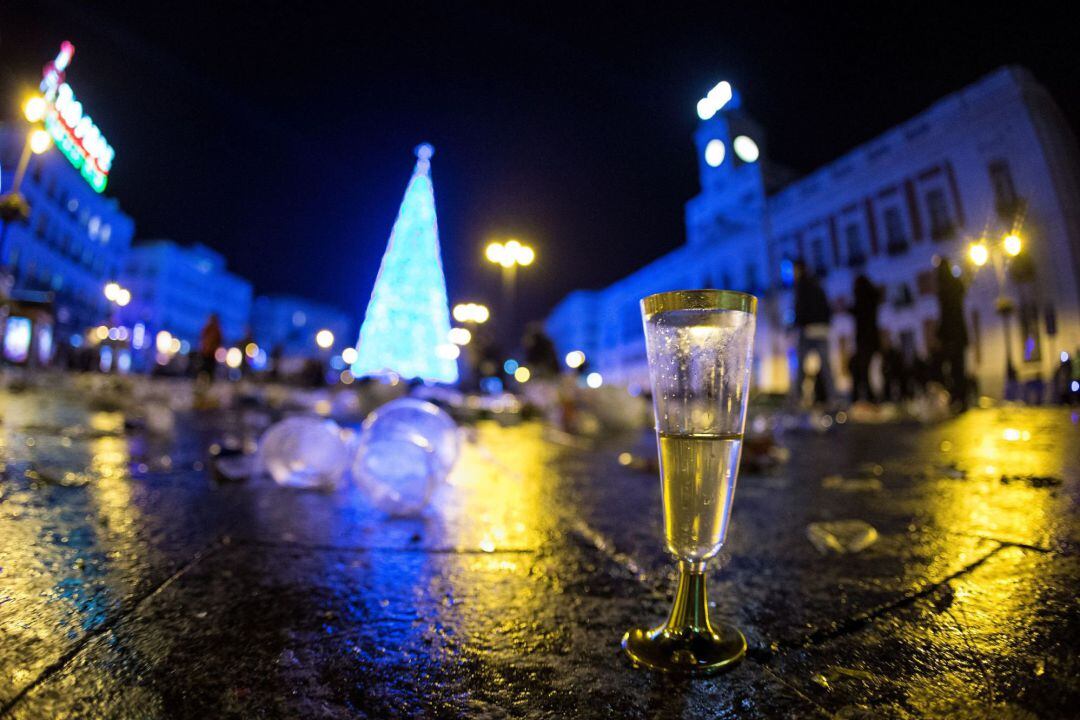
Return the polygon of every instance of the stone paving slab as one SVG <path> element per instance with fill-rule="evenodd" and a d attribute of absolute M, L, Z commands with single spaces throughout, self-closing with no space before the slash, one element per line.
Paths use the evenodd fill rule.
<path fill-rule="evenodd" d="M 1075 584 L 1080 558 L 1042 553 L 1018 547 L 1003 547 L 978 567 L 941 585 L 922 599 L 875 618 L 850 633 L 778 656 L 767 665 L 824 708 L 843 717 L 917 718 L 921 717 L 998 718 L 1074 717 L 1080 702 L 1080 654 L 1074 642 L 1080 627 Z"/>
<path fill-rule="evenodd" d="M 650 452 L 649 435 L 591 441 L 564 436 L 533 423 L 508 428 L 485 422 L 476 428 L 453 475 L 422 520 L 388 520 L 350 487 L 331 494 L 291 491 L 261 480 L 216 485 L 206 472 L 207 446 L 226 435 L 245 435 L 241 415 L 226 412 L 180 415 L 176 436 L 160 438 L 124 427 L 124 414 L 90 412 L 64 393 L 0 395 L 0 699 L 0 717 L 613 717 L 1071 717 L 1076 704 L 1080 522 L 1079 417 L 1063 409 L 981 409 L 933 426 L 833 427 L 828 433 L 798 432 L 785 437 L 793 460 L 774 472 L 740 477 L 730 538 L 710 580 L 714 616 L 739 624 L 752 644 L 748 661 L 719 678 L 677 681 L 630 668 L 617 646 L 626 627 L 662 620 L 671 601 L 673 563 L 663 550 L 658 479 L 617 462 L 621 451 Z M 855 555 L 822 555 L 805 536 L 809 522 L 862 518 L 878 529 L 878 541 Z"/>
<path fill-rule="evenodd" d="M 119 624 L 91 640 L 74 659 L 30 691 L 12 710 L 12 718 L 36 718 L 44 707 L 59 717 L 387 717 L 770 717 L 785 711 L 812 717 L 817 708 L 755 662 L 721 678 L 690 683 L 649 676 L 631 668 L 617 645 L 621 629 L 639 621 L 649 606 L 637 597 L 636 581 L 591 548 L 581 550 L 586 556 L 550 577 L 538 568 L 533 553 L 438 553 L 382 550 L 349 552 L 238 543 L 223 546 L 155 594 Z M 585 571 L 609 578 L 599 596 L 588 591 L 587 580 L 573 581 Z"/>

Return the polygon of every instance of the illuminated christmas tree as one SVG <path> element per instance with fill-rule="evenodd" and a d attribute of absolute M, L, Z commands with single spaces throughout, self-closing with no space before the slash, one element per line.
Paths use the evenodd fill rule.
<path fill-rule="evenodd" d="M 430 166 L 433 147 L 425 143 L 416 148 L 417 162 L 392 230 L 361 328 L 357 348 L 358 356 L 351 370 L 357 377 L 390 370 L 404 377 L 452 384 L 458 380 L 457 358 L 458 348 L 449 342 L 450 316 L 441 258 Z"/>

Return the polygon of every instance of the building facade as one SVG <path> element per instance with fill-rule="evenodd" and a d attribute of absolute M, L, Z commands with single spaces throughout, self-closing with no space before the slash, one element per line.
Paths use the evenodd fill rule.
<path fill-rule="evenodd" d="M 181 341 L 196 346 L 201 331 L 211 314 L 218 314 L 225 342 L 240 342 L 249 333 L 252 302 L 252 286 L 250 282 L 226 270 L 223 256 L 203 245 L 183 246 L 171 240 L 153 240 L 138 243 L 132 247 L 120 278 L 120 283 L 131 292 L 131 303 L 119 311 L 119 322 L 128 327 L 143 326 L 147 337 L 152 337 L 164 329 Z"/>
<path fill-rule="evenodd" d="M 254 303 L 252 313 L 252 327 L 257 344 L 269 352 L 277 350 L 286 357 L 314 357 L 322 352 L 314 339 L 318 332 L 325 329 L 333 333 L 334 341 L 333 348 L 338 351 L 351 345 L 356 335 L 356 325 L 350 316 L 335 307 L 298 297 L 285 295 L 259 296 Z"/>
<path fill-rule="evenodd" d="M 830 339 L 832 366 L 841 386 L 849 385 L 848 361 L 854 349 L 854 327 L 849 313 L 854 278 L 862 272 L 886 293 L 879 317 L 881 330 L 911 358 L 934 351 L 937 310 L 934 270 L 938 262 L 948 262 L 969 284 L 965 311 L 969 338 L 968 365 L 984 394 L 1001 395 L 1005 377 L 1006 349 L 1022 380 L 1049 379 L 1064 353 L 1074 354 L 1080 346 L 1080 165 L 1075 138 L 1048 92 L 1023 68 L 1007 67 L 939 101 L 924 112 L 797 181 L 787 183 L 768 161 L 764 131 L 741 109 L 738 94 L 728 92 L 721 107 L 706 107 L 695 136 L 702 192 L 686 204 L 687 243 L 603 290 L 575 292 L 562 301 L 547 319 L 548 330 L 562 351 L 581 348 L 606 379 L 644 387 L 648 381 L 638 300 L 647 294 L 676 288 L 719 287 L 748 291 L 760 296 L 754 377 L 759 390 L 785 392 L 794 373 L 791 284 L 791 262 L 800 258 L 817 274 L 835 310 Z M 1024 244 L 1001 288 L 990 265 L 978 269 L 966 261 L 969 243 L 982 239 L 996 245 L 1008 233 L 1019 233 Z M 999 294 L 1013 300 L 1006 347 L 1006 323 L 994 307 Z"/>
<path fill-rule="evenodd" d="M 15 292 L 48 292 L 52 294 L 55 311 L 57 340 L 62 341 L 108 319 L 111 307 L 103 294 L 104 284 L 118 278 L 130 247 L 134 228 L 134 221 L 121 210 L 116 200 L 96 192 L 55 146 L 43 154 L 31 156 L 20 189 L 31 209 L 27 221 L 0 222 L 0 267 L 5 267 L 13 278 Z M 0 194 L 11 190 L 14 174 L 26 140 L 26 127 L 0 127 Z"/>

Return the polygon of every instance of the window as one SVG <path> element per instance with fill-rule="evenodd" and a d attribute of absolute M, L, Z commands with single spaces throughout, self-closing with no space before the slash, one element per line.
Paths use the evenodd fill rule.
<path fill-rule="evenodd" d="M 925 202 L 930 224 L 930 232 L 932 240 L 943 240 L 954 236 L 955 231 L 944 190 L 936 187 L 925 194 Z"/>
<path fill-rule="evenodd" d="M 990 162 L 988 168 L 995 201 L 995 208 L 999 215 L 1010 220 L 1019 208 L 1019 201 L 1008 164 L 1005 160 L 1001 159 Z"/>
<path fill-rule="evenodd" d="M 810 262 L 816 275 L 824 277 L 827 273 L 827 266 L 825 254 L 824 243 L 821 238 L 816 238 L 811 241 L 810 246 L 811 257 Z"/>
<path fill-rule="evenodd" d="M 936 276 L 934 270 L 926 270 L 918 273 L 916 280 L 917 291 L 920 296 L 932 296 L 936 294 Z"/>
<path fill-rule="evenodd" d="M 844 233 L 845 242 L 847 250 L 848 263 L 849 267 L 859 267 L 866 263 L 866 256 L 859 225 L 856 223 L 850 223 L 845 226 Z"/>
<path fill-rule="evenodd" d="M 897 255 L 907 250 L 908 242 L 906 231 L 899 207 L 889 207 L 884 212 L 883 217 L 886 234 L 887 245 L 886 246 L 887 252 L 891 255 Z"/>

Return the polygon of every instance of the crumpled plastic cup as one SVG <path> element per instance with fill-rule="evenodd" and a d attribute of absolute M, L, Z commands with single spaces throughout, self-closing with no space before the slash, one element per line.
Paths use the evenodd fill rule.
<path fill-rule="evenodd" d="M 393 516 L 414 516 L 422 513 L 439 483 L 447 477 L 458 457 L 461 441 L 456 422 L 434 404 L 413 398 L 402 398 L 386 404 L 370 414 L 363 424 L 359 438 L 353 468 L 353 478 L 377 508 Z"/>
<path fill-rule="evenodd" d="M 434 450 L 421 435 L 414 434 L 372 439 L 362 445 L 354 461 L 353 474 L 355 481 L 375 507 L 392 517 L 414 517 L 423 513 L 443 476 L 441 466 Z"/>
<path fill-rule="evenodd" d="M 447 413 L 432 403 L 414 398 L 401 398 L 385 404 L 368 415 L 362 426 L 360 442 L 361 451 L 366 443 L 398 437 L 417 435 L 424 439 L 434 452 L 444 475 L 448 475 L 460 453 L 461 440 L 457 424 Z"/>
<path fill-rule="evenodd" d="M 339 426 L 331 420 L 308 416 L 297 416 L 284 419 L 268 428 L 260 439 L 256 464 L 258 469 L 267 473 L 280 485 L 294 488 L 330 490 L 336 488 L 349 464 L 349 452 Z"/>

